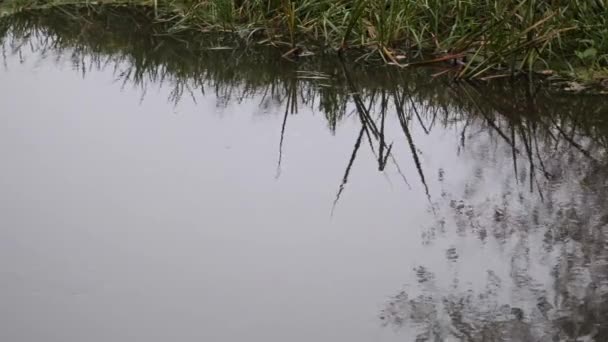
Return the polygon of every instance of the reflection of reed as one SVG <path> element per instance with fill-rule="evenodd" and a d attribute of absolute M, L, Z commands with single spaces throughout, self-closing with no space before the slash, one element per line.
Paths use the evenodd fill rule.
<path fill-rule="evenodd" d="M 297 84 L 296 79 L 292 79 L 292 81 L 288 84 L 290 87 L 287 92 L 287 99 L 283 118 L 281 128 L 279 147 L 279 153 L 277 165 L 277 169 L 276 178 L 280 177 L 281 170 L 281 166 L 283 151 L 283 145 L 288 115 L 290 114 L 292 115 L 297 113 Z"/>
<path fill-rule="evenodd" d="M 334 202 L 332 208 L 332 215 L 348 180 L 348 178 L 361 143 L 363 137 L 366 137 L 372 153 L 377 154 L 378 170 L 384 172 L 389 157 L 405 184 L 409 187 L 409 184 L 392 152 L 393 143 L 387 144 L 386 140 L 385 129 L 386 118 L 389 113 L 389 104 L 390 96 L 387 89 L 380 89 L 371 93 L 367 97 L 368 101 L 367 106 L 357 87 L 350 75 L 352 74 L 348 69 L 344 60 L 341 60 L 341 65 L 344 77 L 348 86 L 361 126 L 361 130 L 352 153 Z M 376 110 L 380 122 L 378 126 L 372 114 L 372 110 Z M 426 190 L 427 196 L 429 196 L 428 189 L 422 173 L 420 173 Z M 407 142 L 412 146 L 414 146 L 410 136 Z M 420 165 L 416 155 L 415 161 Z M 398 107 L 397 112 L 399 113 L 401 109 Z M 377 142 L 378 148 L 374 147 Z M 417 169 L 421 172 L 421 168 Z"/>
<path fill-rule="evenodd" d="M 332 207 L 331 214 L 333 215 L 334 211 L 342 193 L 348 181 L 348 178 L 353 165 L 356 158 L 357 153 L 360 147 L 362 139 L 364 135 L 365 129 L 362 127 L 359 134 L 354 146 L 353 151 L 351 155 L 343 177 L 334 201 Z"/>
<path fill-rule="evenodd" d="M 430 202 L 431 201 L 428 185 L 427 185 L 422 167 L 414 141 L 409 127 L 408 127 L 412 113 L 408 113 L 410 117 L 409 119 L 406 115 L 404 98 L 408 96 L 407 90 L 403 90 L 401 96 L 395 91 L 393 94 L 393 98 L 397 115 L 402 129 L 406 137 L 412 156 L 414 162 L 422 183 L 425 189 L 425 192 Z M 411 105 L 412 112 L 417 114 L 416 104 L 411 100 Z"/>

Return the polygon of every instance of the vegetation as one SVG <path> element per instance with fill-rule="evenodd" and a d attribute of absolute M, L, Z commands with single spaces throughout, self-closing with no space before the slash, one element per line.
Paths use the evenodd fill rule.
<path fill-rule="evenodd" d="M 450 61 L 452 66 L 441 71 L 456 78 L 490 78 L 521 75 L 532 77 L 536 74 L 573 77 L 597 84 L 608 84 L 608 0 L 509 0 L 505 1 L 477 0 L 404 0 L 398 1 L 376 0 L 184 0 L 165 1 L 153 0 L 147 3 L 154 7 L 157 22 L 165 24 L 165 34 L 176 34 L 188 31 L 220 32 L 229 34 L 240 44 L 259 44 L 277 46 L 285 58 L 293 59 L 311 54 L 330 53 L 352 54 L 360 61 L 397 65 L 401 67 Z M 11 13 L 21 10 L 50 7 L 65 4 L 67 0 L 6 0 L 0 13 Z M 78 5 L 89 7 L 99 2 L 77 0 Z M 102 0 L 115 4 L 125 2 L 120 0 Z"/>

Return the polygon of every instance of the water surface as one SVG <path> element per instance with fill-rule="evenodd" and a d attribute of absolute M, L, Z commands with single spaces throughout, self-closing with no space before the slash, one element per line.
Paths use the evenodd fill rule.
<path fill-rule="evenodd" d="M 115 9 L 89 12 L 81 18 L 61 12 L 22 13 L 2 20 L 4 65 L 0 72 L 1 121 L 0 130 L 0 340 L 7 341 L 500 341 L 605 341 L 608 337 L 608 233 L 606 148 L 608 144 L 608 106 L 601 97 L 558 96 L 543 88 L 518 84 L 454 84 L 431 76 L 428 70 L 363 69 L 351 63 L 313 57 L 294 64 L 264 50 L 216 49 L 235 46 L 224 37 L 160 36 L 146 9 Z"/>

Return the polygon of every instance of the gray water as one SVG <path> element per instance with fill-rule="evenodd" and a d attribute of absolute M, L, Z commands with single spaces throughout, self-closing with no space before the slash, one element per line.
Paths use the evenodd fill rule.
<path fill-rule="evenodd" d="M 608 332 L 608 247 L 606 101 L 597 97 L 563 97 L 539 89 L 453 85 L 429 78 L 425 72 L 412 71 L 393 80 L 394 71 L 362 71 L 338 64 L 293 63 L 274 59 L 263 63 L 245 55 L 240 63 L 221 50 L 204 64 L 179 63 L 180 73 L 167 61 L 129 51 L 83 45 L 49 30 L 32 36 L 61 40 L 62 48 L 13 32 L 4 39 L 4 65 L 0 71 L 0 158 L 0 341 L 475 341 L 607 341 Z M 138 72 L 146 60 L 157 68 Z"/>

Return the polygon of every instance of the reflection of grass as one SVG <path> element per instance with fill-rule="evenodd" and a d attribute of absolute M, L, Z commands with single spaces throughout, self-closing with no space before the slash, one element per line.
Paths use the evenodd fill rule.
<path fill-rule="evenodd" d="M 364 59 L 404 65 L 421 53 L 438 55 L 443 59 L 458 59 L 460 64 L 454 67 L 453 74 L 458 77 L 473 78 L 493 74 L 521 74 L 532 75 L 534 71 L 553 68 L 562 71 L 601 77 L 608 64 L 608 5 L 604 0 L 586 1 L 549 1 L 530 0 L 508 1 L 413 0 L 409 1 L 361 0 L 328 1 L 324 0 L 184 0 L 167 2 L 151 1 L 130 1 L 153 6 L 160 22 L 172 17 L 167 33 L 194 29 L 201 31 L 232 32 L 248 42 L 264 42 L 280 47 L 293 57 L 309 49 L 317 51 L 355 49 Z M 91 1 L 87 0 L 6 0 L 5 8 L 16 10 L 46 7 L 69 3 L 89 4 L 127 2 L 120 0 Z"/>

